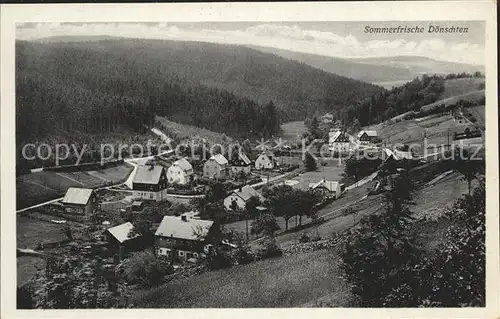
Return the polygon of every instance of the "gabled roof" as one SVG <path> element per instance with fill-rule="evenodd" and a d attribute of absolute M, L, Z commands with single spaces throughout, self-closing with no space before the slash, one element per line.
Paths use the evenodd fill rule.
<path fill-rule="evenodd" d="M 251 163 L 251 162 L 247 155 L 243 152 L 238 152 L 238 155 L 241 160 L 247 165 L 250 165 Z"/>
<path fill-rule="evenodd" d="M 329 133 L 329 142 L 336 142 L 337 139 L 344 133 L 349 140 L 350 140 L 349 135 L 346 133 L 340 130 L 337 130 L 337 131 Z"/>
<path fill-rule="evenodd" d="M 160 179 L 160 177 L 165 167 L 161 166 L 153 166 L 145 165 L 143 166 L 138 166 L 137 169 L 136 173 L 133 180 L 133 183 L 152 184 L 158 184 Z"/>
<path fill-rule="evenodd" d="M 311 183 L 309 184 L 309 188 L 315 190 L 313 189 L 320 188 L 324 188 L 332 192 L 336 191 L 339 186 L 339 182 L 335 181 L 327 181 L 324 179 L 322 179 L 322 180 L 316 183 Z"/>
<path fill-rule="evenodd" d="M 406 151 L 397 150 L 397 149 L 393 152 L 397 157 L 397 159 L 412 159 L 413 155 L 411 151 L 410 150 Z"/>
<path fill-rule="evenodd" d="M 213 160 L 217 162 L 220 165 L 224 165 L 228 164 L 228 162 L 226 158 L 221 154 L 215 154 L 217 155 L 213 155 L 209 160 Z"/>
<path fill-rule="evenodd" d="M 261 199 L 262 201 L 264 198 L 264 197 L 252 187 L 248 185 L 247 185 L 243 187 L 242 186 L 241 191 L 239 189 L 232 192 L 232 194 L 234 194 L 238 196 L 244 200 L 245 202 L 249 200 L 252 196 L 255 196 Z"/>
<path fill-rule="evenodd" d="M 168 216 L 164 216 L 162 220 L 155 233 L 156 236 L 170 237 L 182 239 L 195 240 L 203 240 L 207 235 L 214 222 L 212 221 L 187 218 L 184 222 L 180 217 Z"/>
<path fill-rule="evenodd" d="M 360 138 L 365 132 L 368 136 L 372 137 L 376 137 L 377 136 L 377 132 L 375 131 L 367 131 L 364 130 L 360 131 L 357 135 L 358 138 Z"/>
<path fill-rule="evenodd" d="M 263 155 L 264 155 L 271 158 L 272 157 L 274 157 L 274 155 L 271 151 L 267 150 L 264 151 L 258 156 Z"/>
<path fill-rule="evenodd" d="M 177 166 L 181 168 L 182 170 L 186 172 L 191 170 L 192 172 L 193 168 L 192 165 L 184 158 L 176 161 L 171 165 L 173 166 Z"/>
<path fill-rule="evenodd" d="M 133 234 L 135 235 L 130 236 L 130 232 L 134 227 L 130 222 L 126 222 L 128 223 L 121 224 L 117 226 L 107 229 L 108 232 L 121 243 L 125 242 L 125 241 L 141 236 L 137 233 Z"/>
<path fill-rule="evenodd" d="M 84 188 L 80 188 L 70 187 L 67 191 L 63 200 L 63 204 L 69 204 L 86 205 L 91 197 L 93 191 L 92 189 Z"/>

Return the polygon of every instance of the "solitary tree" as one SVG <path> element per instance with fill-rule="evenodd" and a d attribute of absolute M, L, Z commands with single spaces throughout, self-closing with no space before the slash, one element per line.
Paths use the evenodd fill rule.
<path fill-rule="evenodd" d="M 307 170 L 310 171 L 315 171 L 317 168 L 317 164 L 315 158 L 308 152 L 306 152 L 305 155 L 304 164 Z"/>
<path fill-rule="evenodd" d="M 454 158 L 454 169 L 459 172 L 463 175 L 464 180 L 466 180 L 468 184 L 468 194 L 471 195 L 471 186 L 472 182 L 477 176 L 484 168 L 484 162 L 478 159 L 474 159 L 470 153 L 466 150 L 461 148 L 456 150 Z"/>

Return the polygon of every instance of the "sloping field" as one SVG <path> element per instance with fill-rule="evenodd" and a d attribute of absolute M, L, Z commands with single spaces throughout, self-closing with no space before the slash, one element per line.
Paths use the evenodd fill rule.
<path fill-rule="evenodd" d="M 97 171 L 60 172 L 48 171 L 44 171 L 20 176 L 16 180 L 16 195 L 17 209 L 28 207 L 34 205 L 63 196 L 69 187 L 87 187 L 91 188 L 100 187 L 112 183 L 118 183 L 124 180 L 129 175 L 133 168 L 130 164 L 125 164 L 119 166 L 107 168 Z"/>
<path fill-rule="evenodd" d="M 171 137 L 177 136 L 181 138 L 189 138 L 189 139 L 197 137 L 206 139 L 211 144 L 219 143 L 223 143 L 223 134 L 221 133 L 211 131 L 207 129 L 189 125 L 177 123 L 169 120 L 164 117 L 156 116 L 156 121 L 158 121 L 166 128 L 164 131 L 165 134 Z"/>
<path fill-rule="evenodd" d="M 485 90 L 476 90 L 478 91 L 470 92 L 465 94 L 457 95 L 437 101 L 433 103 L 426 105 L 421 108 L 421 110 L 426 111 L 430 110 L 437 106 L 438 105 L 444 104 L 446 106 L 450 105 L 455 104 L 460 100 L 477 101 L 479 101 L 485 97 Z"/>
<path fill-rule="evenodd" d="M 67 239 L 66 235 L 62 232 L 62 226 L 54 223 L 37 220 L 26 217 L 17 216 L 16 226 L 17 248 L 28 248 L 35 249 L 38 243 L 47 243 L 56 242 Z"/>
<path fill-rule="evenodd" d="M 290 141 L 294 141 L 301 138 L 302 134 L 307 131 L 307 127 L 305 125 L 303 121 L 294 121 L 292 122 L 288 122 L 281 125 L 281 127 L 283 131 L 283 139 Z"/>
<path fill-rule="evenodd" d="M 337 300 L 330 300 L 333 306 L 346 306 L 350 296 L 349 288 L 341 278 L 341 274 L 338 265 L 339 257 L 334 251 L 324 250 L 310 252 L 265 260 L 246 265 L 242 265 L 223 270 L 204 273 L 198 276 L 179 280 L 149 291 L 145 291 L 136 295 L 134 304 L 138 307 L 143 308 L 236 308 L 247 307 L 256 308 L 267 307 L 297 307 L 316 300 L 325 295 L 335 295 Z"/>
<path fill-rule="evenodd" d="M 451 79 L 445 80 L 444 85 L 445 89 L 443 93 L 440 95 L 440 99 L 443 99 L 451 97 L 465 94 L 473 92 L 478 91 L 481 84 L 485 82 L 485 78 L 460 78 L 456 79 Z"/>

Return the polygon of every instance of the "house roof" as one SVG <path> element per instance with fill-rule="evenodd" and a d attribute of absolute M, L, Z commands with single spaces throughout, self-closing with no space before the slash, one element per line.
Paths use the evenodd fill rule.
<path fill-rule="evenodd" d="M 365 133 L 369 136 L 371 137 L 375 137 L 377 136 L 377 132 L 372 130 L 368 131 L 367 130 L 364 130 L 360 131 L 357 135 L 358 139 L 359 138 Z"/>
<path fill-rule="evenodd" d="M 181 168 L 182 170 L 186 172 L 191 170 L 191 174 L 193 169 L 193 168 L 191 164 L 184 158 L 176 161 L 171 165 L 173 166 L 177 166 Z"/>
<path fill-rule="evenodd" d="M 86 205 L 91 197 L 93 190 L 91 189 L 85 188 L 81 188 L 69 187 L 62 202 L 67 204 L 71 204 Z"/>
<path fill-rule="evenodd" d="M 144 165 L 142 166 L 138 166 L 137 169 L 136 173 L 133 180 L 133 183 L 154 184 L 158 184 L 160 179 L 160 177 L 165 167 L 161 166 L 154 166 Z"/>
<path fill-rule="evenodd" d="M 267 150 L 264 151 L 258 156 L 263 155 L 264 155 L 271 158 L 272 157 L 274 157 L 274 155 L 271 151 Z"/>
<path fill-rule="evenodd" d="M 187 218 L 184 222 L 180 217 L 168 216 L 164 216 L 162 220 L 155 233 L 156 236 L 171 237 L 175 238 L 193 240 L 201 240 L 200 238 L 206 237 L 210 229 L 213 225 L 214 221 Z"/>
<path fill-rule="evenodd" d="M 135 235 L 130 236 L 130 232 L 134 227 L 130 222 L 126 222 L 128 223 L 121 224 L 117 226 L 107 229 L 108 232 L 121 243 L 125 242 L 125 241 L 141 236 L 137 233 L 133 234 Z"/>
<path fill-rule="evenodd" d="M 326 189 L 332 192 L 336 191 L 339 186 L 339 182 L 335 181 L 328 181 L 325 179 L 323 179 L 316 183 L 310 183 L 309 186 L 310 189 L 315 189 L 321 187 Z"/>
<path fill-rule="evenodd" d="M 397 149 L 393 152 L 397 157 L 397 159 L 412 159 L 413 155 L 411 151 L 410 150 L 406 151 L 397 150 Z"/>
<path fill-rule="evenodd" d="M 247 155 L 243 152 L 238 152 L 238 155 L 241 160 L 247 165 L 250 165 L 251 163 L 251 162 Z"/>
<path fill-rule="evenodd" d="M 234 194 L 238 196 L 244 200 L 245 202 L 249 200 L 252 196 L 255 196 L 261 199 L 261 201 L 264 197 L 252 187 L 248 185 L 247 185 L 243 187 L 242 186 L 241 191 L 239 189 L 232 192 L 232 194 Z"/>
<path fill-rule="evenodd" d="M 339 130 L 337 130 L 337 131 L 329 133 L 329 142 L 336 142 L 337 139 L 342 135 L 343 131 Z M 350 135 L 344 132 L 344 134 L 349 138 L 347 139 L 351 140 Z"/>
<path fill-rule="evenodd" d="M 216 154 L 211 157 L 210 160 L 214 160 L 215 161 L 220 165 L 224 165 L 228 164 L 228 162 L 226 158 L 221 154 Z"/>

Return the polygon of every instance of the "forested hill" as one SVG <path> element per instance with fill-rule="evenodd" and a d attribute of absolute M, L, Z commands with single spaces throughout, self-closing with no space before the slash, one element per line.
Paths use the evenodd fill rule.
<path fill-rule="evenodd" d="M 262 126 L 271 124 L 256 124 L 270 118 L 261 107 L 273 100 L 282 120 L 302 119 L 311 114 L 338 110 L 347 105 L 384 90 L 377 86 L 328 73 L 303 64 L 244 47 L 206 43 L 132 39 L 107 39 L 98 41 L 41 43 L 18 41 L 16 49 L 18 119 L 24 134 L 28 131 L 43 133 L 45 122 L 52 121 L 67 129 L 71 118 L 77 119 L 72 125 L 99 125 L 102 129 L 112 129 L 121 119 L 134 127 L 139 127 L 150 120 L 153 114 L 166 115 L 172 119 L 183 123 L 203 126 L 215 131 L 224 131 L 228 133 L 232 130 L 262 132 Z M 265 127 L 270 132 L 275 128 Z"/>

